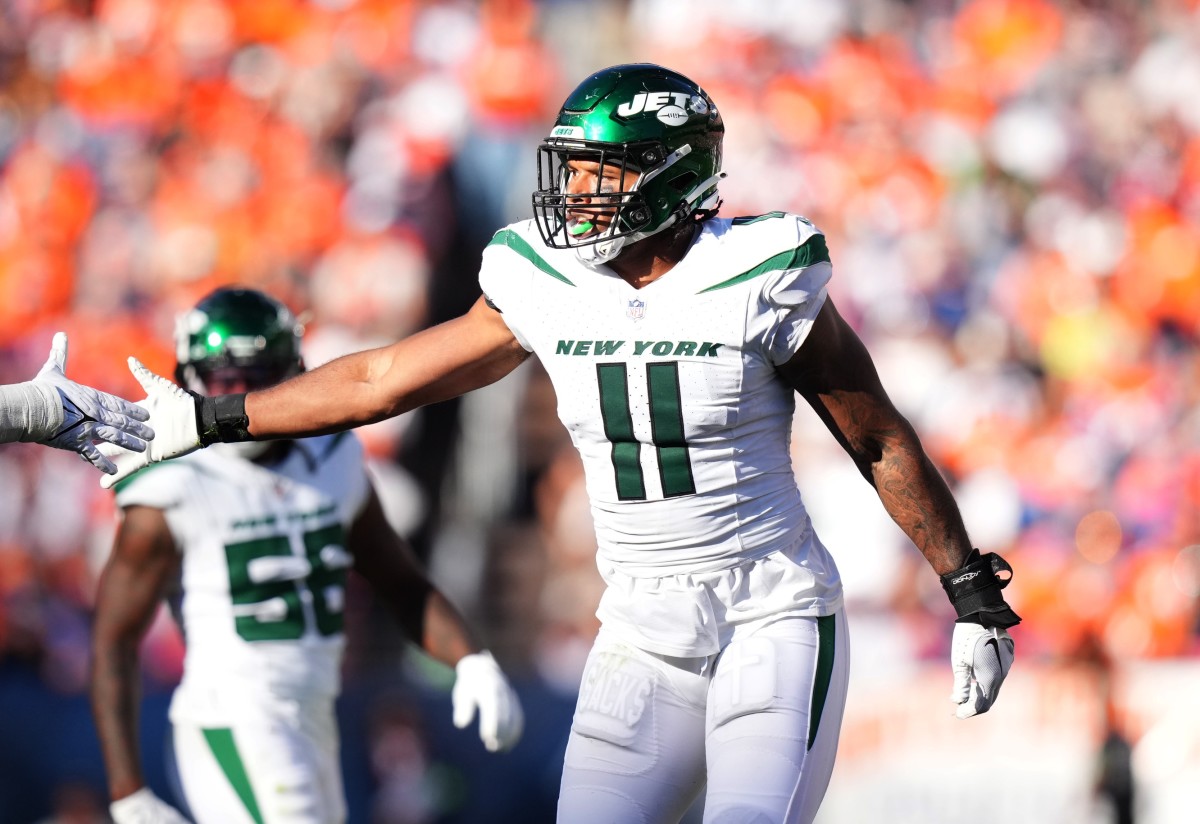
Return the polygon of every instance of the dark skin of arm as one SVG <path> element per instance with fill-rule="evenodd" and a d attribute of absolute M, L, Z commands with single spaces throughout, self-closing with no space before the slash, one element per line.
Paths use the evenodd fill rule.
<path fill-rule="evenodd" d="M 806 400 L 876 490 L 887 512 L 940 575 L 961 567 L 971 550 L 971 543 L 958 508 L 944 479 L 929 459 L 911 425 L 892 404 L 883 387 L 867 348 L 828 299 L 819 313 L 807 339 L 792 359 L 778 369 L 782 378 Z"/>
<path fill-rule="evenodd" d="M 139 646 L 155 615 L 158 607 L 178 573 L 180 558 L 161 510 L 142 506 L 134 506 L 126 509 L 112 552 L 100 579 L 96 603 L 90 688 L 91 704 L 106 768 L 111 799 L 117 800 L 131 794 L 144 786 L 138 747 L 138 722 L 141 693 L 138 660 Z"/>
<path fill-rule="evenodd" d="M 388 524 L 377 496 L 372 492 L 366 507 L 354 524 L 348 537 L 348 543 L 354 557 L 354 569 L 368 582 L 391 611 L 409 638 L 436 659 L 452 667 L 464 656 L 482 649 L 472 636 L 463 617 L 429 579 L 421 563 L 408 544 Z"/>

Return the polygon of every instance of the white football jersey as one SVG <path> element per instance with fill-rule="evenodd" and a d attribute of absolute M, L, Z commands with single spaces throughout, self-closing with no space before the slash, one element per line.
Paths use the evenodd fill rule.
<path fill-rule="evenodd" d="M 540 356 L 556 390 L 559 415 L 582 456 L 597 535 L 600 567 L 637 578 L 719 570 L 784 549 L 804 548 L 795 562 L 818 569 L 809 584 L 811 613 L 824 615 L 840 602 L 840 578 L 815 536 L 795 482 L 789 449 L 795 394 L 775 373 L 800 348 L 825 300 L 831 269 L 823 235 L 804 218 L 777 212 L 753 218 L 710 219 L 683 261 L 639 291 L 605 266 L 591 268 L 579 262 L 573 251 L 547 248 L 532 222 L 514 224 L 497 233 L 483 255 L 480 286 L 524 347 Z"/>
<path fill-rule="evenodd" d="M 343 616 L 346 574 L 353 562 L 345 546 L 347 531 L 365 504 L 370 490 L 360 443 L 353 435 L 347 433 L 295 441 L 285 460 L 266 468 L 238 456 L 235 445 L 218 445 L 144 470 L 118 486 L 117 503 L 121 507 L 140 505 L 162 509 L 182 558 L 180 588 L 170 601 L 186 641 L 185 673 L 172 701 L 171 719 L 199 724 L 226 724 L 258 703 L 332 699 L 339 691 L 341 659 L 344 647 Z"/>

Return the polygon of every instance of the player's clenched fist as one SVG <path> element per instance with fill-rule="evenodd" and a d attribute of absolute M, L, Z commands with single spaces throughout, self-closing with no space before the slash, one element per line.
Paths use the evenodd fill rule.
<path fill-rule="evenodd" d="M 956 716 L 961 719 L 986 712 L 994 703 L 1014 660 L 1015 644 L 1005 629 L 988 628 L 972 623 L 956 623 L 952 637 L 951 660 L 954 677 L 954 684 L 951 700 L 957 705 Z"/>
<path fill-rule="evenodd" d="M 492 655 L 486 651 L 465 656 L 456 664 L 456 681 L 452 691 L 453 719 L 455 726 L 461 729 L 469 725 L 478 710 L 480 737 L 489 752 L 510 750 L 522 736 L 524 722 L 523 713 L 518 699 Z"/>

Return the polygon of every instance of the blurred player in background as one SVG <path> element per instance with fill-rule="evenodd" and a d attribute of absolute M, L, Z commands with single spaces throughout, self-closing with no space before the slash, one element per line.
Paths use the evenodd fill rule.
<path fill-rule="evenodd" d="M 71 381 L 65 374 L 68 345 L 66 333 L 59 332 L 54 335 L 49 357 L 33 380 L 18 384 L 0 386 L 0 443 L 18 442 L 36 442 L 77 453 L 107 474 L 116 473 L 116 466 L 94 445 L 100 440 L 138 452 L 144 451 L 147 440 L 153 439 L 153 430 L 142 422 L 148 420 L 149 414 L 145 409 L 123 399 Z"/>
<path fill-rule="evenodd" d="M 462 728 L 479 712 L 481 737 L 489 750 L 510 749 L 521 735 L 523 720 L 518 700 L 490 654 L 480 650 L 458 612 L 432 584 L 403 540 L 389 527 L 364 466 L 362 449 L 356 437 L 344 433 L 325 437 L 225 445 L 139 474 L 118 485 L 117 502 L 124 515 L 97 594 L 91 695 L 117 824 L 182 821 L 179 815 L 144 785 L 137 746 L 138 646 L 162 599 L 167 598 L 186 640 L 185 673 L 171 703 L 174 757 L 187 806 L 197 822 L 301 822 L 329 824 L 345 820 L 334 705 L 340 686 L 346 577 L 352 567 L 366 578 L 412 637 L 432 656 L 456 668 L 453 720 Z M 284 305 L 255 290 L 219 289 L 181 317 L 176 337 L 179 382 L 199 392 L 235 392 L 265 387 L 301 372 L 301 325 Z"/>
<path fill-rule="evenodd" d="M 780 212 L 729 219 L 717 218 L 724 124 L 712 99 L 691 80 L 660 66 L 638 64 L 608 68 L 586 79 L 567 99 L 539 152 L 539 186 L 533 197 L 535 219 L 500 230 L 483 255 L 480 299 L 464 316 L 380 349 L 350 355 L 265 391 L 211 398 L 195 396 L 131 363 L 147 393 L 158 438 L 146 454 L 121 456 L 121 472 L 211 443 L 329 432 L 385 418 L 493 383 L 537 353 L 556 388 L 559 413 L 583 459 L 598 541 L 598 566 L 608 585 L 597 613 L 603 623 L 584 672 L 561 783 L 558 818 L 565 824 L 677 821 L 706 784 L 705 821 L 811 822 L 830 780 L 846 695 L 849 655 L 840 576 L 832 558 L 815 534 L 795 482 L 788 446 L 797 392 L 809 403 L 877 491 L 884 507 L 935 569 L 959 617 L 952 638 L 953 697 L 960 719 L 989 710 L 1012 663 L 1015 646 L 1005 629 L 1020 622 L 1001 594 L 1007 563 L 974 550 L 950 490 L 882 386 L 870 355 L 826 295 L 832 270 L 823 235 L 804 218 Z"/>

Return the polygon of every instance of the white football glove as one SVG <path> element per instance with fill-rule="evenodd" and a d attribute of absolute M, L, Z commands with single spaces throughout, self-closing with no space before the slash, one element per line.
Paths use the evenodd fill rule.
<path fill-rule="evenodd" d="M 1001 687 L 1012 666 L 1015 655 L 1014 641 L 1005 629 L 986 628 L 977 623 L 954 623 L 951 653 L 954 683 L 951 699 L 958 706 L 955 713 L 957 718 L 965 719 L 988 711 L 995 702 Z"/>
<path fill-rule="evenodd" d="M 130 795 L 111 803 L 109 809 L 110 814 L 115 824 L 191 824 L 178 811 L 158 798 L 149 787 L 143 787 Z"/>
<path fill-rule="evenodd" d="M 471 722 L 478 708 L 480 737 L 489 752 L 508 751 L 518 742 L 523 731 L 524 719 L 519 700 L 497 663 L 488 651 L 465 655 L 456 666 L 456 680 L 452 691 L 453 723 L 459 729 L 466 728 Z"/>
<path fill-rule="evenodd" d="M 155 435 L 154 429 L 141 422 L 149 420 L 149 414 L 134 403 L 70 380 L 65 374 L 68 345 L 66 333 L 59 332 L 54 335 L 49 357 L 33 381 L 55 388 L 62 404 L 63 421 L 57 432 L 39 442 L 53 447 L 75 452 L 106 473 L 116 473 L 117 467 L 96 448 L 95 441 L 104 441 L 131 450 L 131 454 L 144 452 Z"/>
<path fill-rule="evenodd" d="M 136 404 L 149 412 L 149 422 L 156 436 L 144 452 L 137 453 L 107 449 L 104 452 L 112 457 L 116 465 L 114 474 L 104 476 L 101 480 L 101 487 L 110 488 L 128 476 L 150 464 L 187 454 L 200 448 L 196 414 L 196 402 L 194 397 L 171 381 L 150 371 L 136 358 L 130 357 L 128 362 L 132 373 L 147 393 L 147 397 Z"/>

